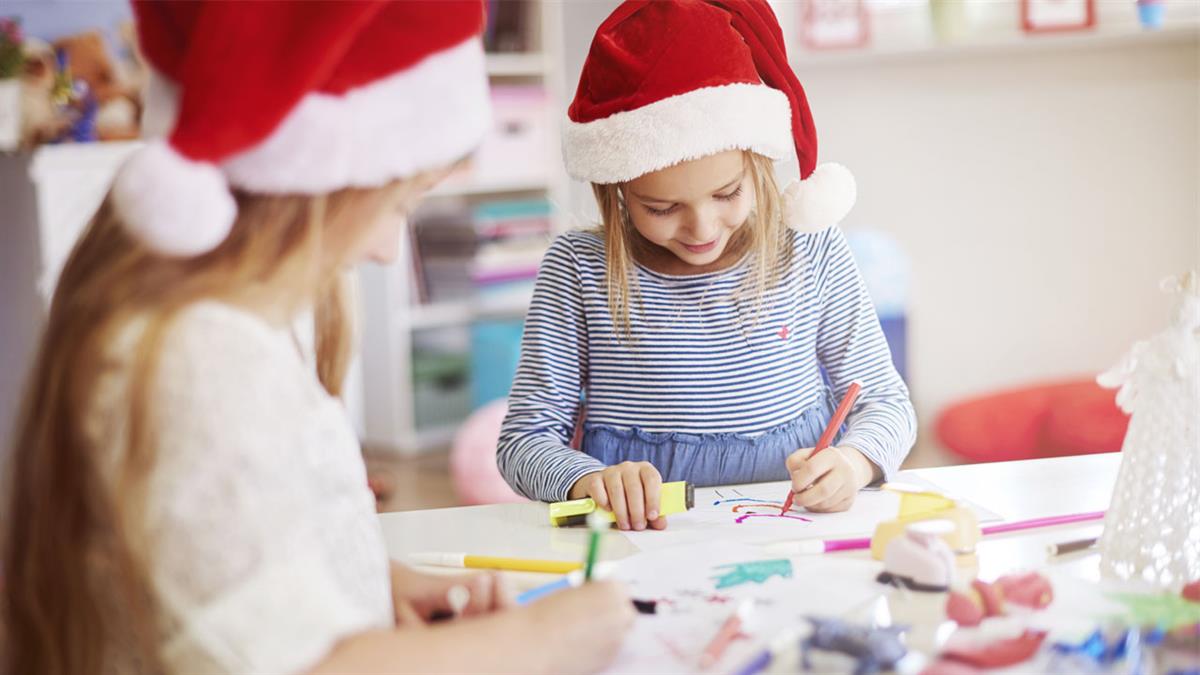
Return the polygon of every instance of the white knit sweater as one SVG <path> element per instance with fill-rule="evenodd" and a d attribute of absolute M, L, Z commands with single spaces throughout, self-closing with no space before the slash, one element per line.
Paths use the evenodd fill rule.
<path fill-rule="evenodd" d="M 187 308 L 168 331 L 158 371 L 148 390 L 158 456 L 149 484 L 143 523 L 150 544 L 153 584 L 161 609 L 159 620 L 161 656 L 172 672 L 294 673 L 316 664 L 338 640 L 354 632 L 388 626 L 392 621 L 388 561 L 356 436 L 340 402 L 326 394 L 316 377 L 311 350 L 289 330 L 272 326 L 255 315 L 218 302 L 202 302 Z M 102 451 L 102 472 L 112 484 L 124 450 L 128 402 L 129 358 L 142 327 L 131 324 L 110 350 L 113 366 L 100 383 L 87 430 Z"/>

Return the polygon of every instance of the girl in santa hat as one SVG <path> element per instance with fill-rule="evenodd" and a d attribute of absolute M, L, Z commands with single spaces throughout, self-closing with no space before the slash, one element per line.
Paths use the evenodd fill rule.
<path fill-rule="evenodd" d="M 663 528 L 658 493 L 663 480 L 709 485 L 790 479 L 797 505 L 819 512 L 848 509 L 859 489 L 893 474 L 915 440 L 915 415 L 838 222 L 855 201 L 854 180 L 840 165 L 817 165 L 817 135 L 803 90 L 787 62 L 781 31 L 766 0 L 628 0 L 600 25 L 585 63 L 562 141 L 566 167 L 571 176 L 592 184 L 602 220 L 597 230 L 565 234 L 548 251 L 538 276 L 497 459 L 510 485 L 529 497 L 546 500 L 590 497 L 614 513 L 621 529 Z M 856 380 L 863 389 L 834 448 L 814 455 L 812 449 L 841 397 Z M 774 162 L 797 163 L 802 180 L 782 191 L 776 185 Z M 578 425 L 582 426 L 581 452 L 567 446 Z"/>
<path fill-rule="evenodd" d="M 0 673 L 517 671 L 567 672 L 596 670 L 609 660 L 631 619 L 630 601 L 619 587 L 597 582 L 518 610 L 497 577 L 428 577 L 389 562 L 355 434 L 339 399 L 354 337 L 346 293 L 347 270 L 362 259 L 392 261 L 404 219 L 422 194 L 478 143 L 489 125 L 479 2 L 136 3 L 142 47 L 155 72 L 147 99 L 146 126 L 162 136 L 131 157 L 62 270 L 20 414 L 10 469 L 4 540 Z M 434 614 L 448 609 L 451 585 L 465 588 L 467 619 L 423 629 Z"/>

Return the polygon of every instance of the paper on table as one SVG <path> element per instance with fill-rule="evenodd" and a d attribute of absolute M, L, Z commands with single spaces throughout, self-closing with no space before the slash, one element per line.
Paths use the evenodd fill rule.
<path fill-rule="evenodd" d="M 890 590 L 873 581 L 879 567 L 876 562 L 840 557 L 771 558 L 754 546 L 710 540 L 704 543 L 636 555 L 619 562 L 611 575 L 627 584 L 633 597 L 658 601 L 656 615 L 639 615 L 609 672 L 614 673 L 697 673 L 698 660 L 705 647 L 731 613 L 749 599 L 754 605 L 742 630 L 745 637 L 735 640 L 710 672 L 727 672 L 748 661 L 784 628 L 801 628 L 806 615 L 841 616 L 863 607 Z"/>
<path fill-rule="evenodd" d="M 811 513 L 797 507 L 781 517 L 782 501 L 790 487 L 785 481 L 716 488 L 700 488 L 695 490 L 695 507 L 686 513 L 668 517 L 668 528 L 662 531 L 626 531 L 622 533 L 639 549 L 648 551 L 715 539 L 756 544 L 803 539 L 828 539 L 871 535 L 878 523 L 895 517 L 898 511 L 899 496 L 889 491 L 869 489 L 859 493 L 851 509 L 838 513 Z M 999 514 L 967 501 L 981 522 L 1000 520 Z M 900 479 L 909 484 L 918 484 L 937 489 L 926 481 L 914 480 L 914 476 L 901 474 Z"/>

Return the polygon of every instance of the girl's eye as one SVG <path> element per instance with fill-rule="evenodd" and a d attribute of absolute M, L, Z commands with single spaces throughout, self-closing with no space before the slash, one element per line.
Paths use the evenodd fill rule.
<path fill-rule="evenodd" d="M 731 201 L 735 199 L 742 194 L 742 187 L 740 184 L 736 189 L 729 193 L 721 195 L 714 195 L 715 198 L 722 201 Z"/>
<path fill-rule="evenodd" d="M 675 204 L 666 209 L 656 209 L 644 204 L 643 206 L 650 215 L 661 216 L 667 216 L 674 212 L 678 209 L 678 204 Z"/>

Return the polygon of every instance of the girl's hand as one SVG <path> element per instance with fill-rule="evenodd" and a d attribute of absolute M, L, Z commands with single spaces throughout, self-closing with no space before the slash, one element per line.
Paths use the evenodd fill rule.
<path fill-rule="evenodd" d="M 589 673 L 598 672 L 611 663 L 636 616 L 631 600 L 623 585 L 609 581 L 592 581 L 579 587 L 558 592 L 518 610 L 526 615 L 520 624 L 533 628 L 529 643 L 543 650 L 547 660 L 545 672 L 559 673 L 566 672 Z"/>
<path fill-rule="evenodd" d="M 456 586 L 464 587 L 470 595 L 461 616 L 479 615 L 515 606 L 515 595 L 507 582 L 496 572 L 471 574 L 435 575 L 418 572 L 407 566 L 393 561 L 391 565 L 392 596 L 396 625 L 404 627 L 421 625 L 438 615 L 455 614 L 449 600 L 450 589 Z"/>
<path fill-rule="evenodd" d="M 877 468 L 862 453 L 853 448 L 830 447 L 813 456 L 813 448 L 805 448 L 792 453 L 785 462 L 791 476 L 792 488 L 796 494 L 794 503 L 814 512 L 834 512 L 848 510 L 853 503 L 858 491 L 875 480 Z"/>
<path fill-rule="evenodd" d="M 659 531 L 667 526 L 666 518 L 659 514 L 662 480 L 659 472 L 651 463 L 626 461 L 598 472 L 586 474 L 576 481 L 569 493 L 571 499 L 591 497 L 599 507 L 612 512 L 620 529 L 644 530 L 648 526 Z"/>

